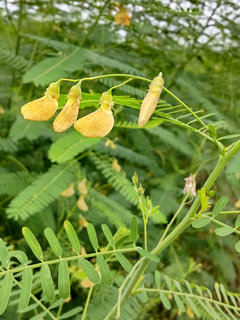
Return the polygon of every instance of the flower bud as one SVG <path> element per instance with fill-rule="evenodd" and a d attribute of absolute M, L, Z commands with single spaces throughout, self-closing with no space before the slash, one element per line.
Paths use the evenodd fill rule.
<path fill-rule="evenodd" d="M 196 183 L 195 176 L 191 174 L 189 174 L 191 175 L 183 180 L 185 180 L 185 184 L 183 192 L 184 194 L 188 194 L 192 197 L 195 197 L 196 195 Z"/>
<path fill-rule="evenodd" d="M 77 205 L 80 210 L 83 211 L 88 211 L 88 205 L 86 203 L 83 195 L 81 195 L 77 201 Z"/>
<path fill-rule="evenodd" d="M 64 197 L 72 197 L 70 196 L 74 195 L 74 186 L 72 183 L 68 188 L 61 192 L 61 196 Z"/>
<path fill-rule="evenodd" d="M 83 180 L 78 183 L 78 190 L 80 194 L 85 195 L 88 193 L 87 183 L 87 179 L 85 177 Z"/>
<path fill-rule="evenodd" d="M 60 90 L 59 88 L 59 84 L 55 83 L 51 83 L 47 89 L 43 97 L 40 98 L 32 101 L 24 105 L 21 109 L 21 114 L 23 115 L 24 119 L 36 121 L 46 121 L 50 119 L 56 112 L 58 107 L 58 103 L 57 101 L 59 97 Z"/>
<path fill-rule="evenodd" d="M 162 77 L 162 73 L 161 72 L 158 76 L 154 78 L 149 86 L 149 90 L 142 102 L 139 116 L 138 120 L 138 124 L 140 128 L 141 127 L 148 122 L 156 107 L 162 90 L 164 85 L 164 81 Z"/>
<path fill-rule="evenodd" d="M 78 86 L 73 86 L 70 90 L 69 92 L 67 101 L 61 112 L 60 112 L 56 118 L 53 123 L 53 129 L 57 132 L 62 132 L 66 130 L 73 125 L 76 121 L 78 116 L 79 108 L 79 104 L 81 100 L 82 97 L 81 90 Z"/>
<path fill-rule="evenodd" d="M 121 171 L 121 167 L 118 162 L 117 159 L 114 159 L 112 163 L 112 167 L 115 171 L 120 172 Z"/>
<path fill-rule="evenodd" d="M 107 135 L 112 129 L 114 124 L 114 120 L 113 115 L 111 109 L 114 105 L 111 94 L 106 92 L 104 92 L 100 100 L 101 106 L 98 110 L 91 113 L 81 118 L 76 122 L 74 126 L 76 130 L 86 137 L 102 137 Z"/>

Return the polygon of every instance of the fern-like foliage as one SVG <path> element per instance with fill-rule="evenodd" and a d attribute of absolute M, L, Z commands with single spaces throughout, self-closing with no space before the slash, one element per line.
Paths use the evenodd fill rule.
<path fill-rule="evenodd" d="M 103 155 L 95 153 L 91 153 L 90 158 L 94 163 L 97 169 L 100 170 L 105 177 L 112 186 L 117 190 L 129 201 L 133 204 L 135 205 L 138 203 L 138 199 L 136 193 L 132 184 L 125 176 L 123 172 L 119 172 L 114 169 L 112 164 L 108 157 L 105 155 Z"/>
<path fill-rule="evenodd" d="M 46 58 L 31 68 L 24 76 L 23 80 L 27 83 L 33 81 L 37 85 L 47 85 L 49 81 L 53 81 L 65 76 L 70 72 L 73 72 L 77 70 L 82 70 L 85 64 L 96 65 L 113 69 L 118 70 L 121 72 L 126 73 L 137 74 L 142 75 L 142 72 L 131 66 L 116 59 L 111 58 L 101 55 L 94 51 L 69 44 L 63 43 L 59 41 L 53 41 L 46 38 L 36 36 L 28 35 L 24 35 L 30 38 L 34 39 L 51 47 L 57 50 L 61 50 L 61 56 L 52 58 Z"/>
<path fill-rule="evenodd" d="M 104 319 L 113 306 L 117 299 L 118 292 L 116 286 L 110 289 L 102 286 L 99 286 L 95 291 L 93 297 L 89 306 L 88 314 L 91 319 L 100 320 Z M 138 295 L 129 298 L 126 302 L 121 309 L 121 315 L 120 320 L 135 320 L 139 319 L 139 313 L 141 309 L 142 303 Z"/>
<path fill-rule="evenodd" d="M 50 127 L 49 123 L 39 122 L 35 122 L 26 120 L 21 116 L 22 117 L 18 117 L 11 127 L 9 135 L 10 138 L 15 142 L 21 139 L 25 138 L 32 141 L 41 137 L 47 138 L 51 137 L 52 132 L 52 128 L 51 130 Z"/>
<path fill-rule="evenodd" d="M 210 320 L 212 316 L 215 319 L 223 319 L 227 320 L 232 319 L 236 320 L 239 319 L 240 311 L 240 294 L 230 292 L 226 290 L 222 284 L 215 283 L 215 294 L 217 298 L 213 298 L 213 294 L 207 287 L 199 287 L 198 285 L 190 283 L 186 280 L 182 283 L 176 280 L 170 279 L 167 275 L 162 275 L 156 270 L 155 278 L 158 289 L 154 289 L 140 288 L 136 290 L 140 292 L 144 291 L 149 292 L 155 292 L 159 294 L 162 303 L 165 308 L 169 310 L 173 307 L 172 305 L 173 301 L 176 306 L 183 312 L 185 312 L 187 305 L 198 318 L 202 319 L 203 313 L 205 318 Z"/>
<path fill-rule="evenodd" d="M 16 172 L 11 172 L 3 173 L 1 174 L 0 185 L 0 194 L 14 195 L 18 193 L 25 188 L 36 178 L 36 174 L 35 173 L 31 173 L 31 174 L 25 171 L 18 171 Z"/>
<path fill-rule="evenodd" d="M 143 155 L 128 148 L 116 143 L 115 146 L 116 148 L 113 149 L 109 147 L 105 147 L 107 146 L 102 141 L 96 145 L 95 150 L 100 152 L 108 154 L 110 156 L 124 159 L 137 164 L 142 165 L 147 167 L 150 166 L 150 162 L 147 156 Z"/>
<path fill-rule="evenodd" d="M 4 62 L 5 64 L 10 66 L 15 69 L 21 72 L 24 72 L 26 69 L 28 65 L 28 62 L 24 57 L 16 55 L 12 52 L 11 51 L 0 48 L 0 62 Z"/>
<path fill-rule="evenodd" d="M 15 143 L 9 138 L 0 138 L 0 151 L 13 153 L 14 152 L 17 150 L 17 147 Z"/>
<path fill-rule="evenodd" d="M 74 169 L 76 165 L 74 161 L 69 163 L 56 165 L 52 166 L 47 172 L 42 175 L 37 179 L 30 185 L 16 196 L 11 202 L 6 212 L 9 218 L 16 220 L 25 220 L 30 216 L 44 209 L 59 196 L 61 192 L 69 186 L 72 181 L 74 177 Z"/>
<path fill-rule="evenodd" d="M 111 198 L 104 195 L 97 191 L 93 189 L 90 189 L 88 194 L 87 199 L 90 203 L 92 208 L 93 208 L 94 215 L 96 215 L 102 218 L 106 218 L 109 223 L 117 227 L 125 226 L 129 226 L 132 217 L 132 213 L 120 204 L 115 201 L 111 200 Z"/>
<path fill-rule="evenodd" d="M 88 236 L 95 253 L 80 255 L 81 246 L 77 235 L 72 224 L 67 219 L 64 223 L 65 233 L 74 253 L 71 256 L 63 257 L 63 250 L 57 237 L 50 227 L 46 228 L 44 234 L 48 242 L 53 253 L 58 259 L 50 260 L 46 259 L 40 244 L 29 228 L 25 227 L 22 230 L 25 239 L 39 263 L 31 264 L 26 254 L 22 251 L 18 250 L 10 251 L 0 237 L 0 278 L 2 278 L 0 285 L 0 291 L 1 295 L 0 304 L 0 314 L 3 314 L 7 307 L 10 299 L 10 304 L 17 304 L 20 313 L 30 312 L 34 309 L 43 309 L 37 314 L 36 318 L 44 317 L 47 315 L 56 320 L 56 307 L 63 303 L 64 300 L 70 297 L 71 293 L 70 284 L 70 271 L 68 264 L 72 261 L 77 261 L 84 273 L 93 284 L 108 287 L 112 287 L 113 283 L 113 278 L 107 262 L 107 258 L 118 260 L 121 265 L 123 260 L 125 264 L 130 263 L 122 253 L 135 252 L 140 248 L 134 246 L 120 249 L 115 249 L 115 239 L 107 225 L 102 225 L 103 232 L 108 243 L 108 247 L 101 250 L 99 244 L 95 228 L 89 223 L 87 230 Z M 62 314 L 60 318 L 65 319 L 81 312 L 82 308 L 81 306 L 70 311 Z M 58 265 L 57 272 L 58 277 L 57 284 L 58 291 L 55 290 L 55 286 L 50 265 Z M 32 292 L 36 284 L 40 284 L 43 298 L 41 302 Z M 92 257 L 96 259 L 96 267 L 89 261 Z M 50 310 L 45 306 L 45 302 L 52 302 Z M 40 272 L 32 273 L 36 269 L 40 269 Z"/>
<path fill-rule="evenodd" d="M 65 162 L 65 161 L 73 159 L 75 156 L 89 148 L 93 147 L 96 144 L 102 139 L 98 138 L 88 138 L 84 137 L 77 132 L 76 131 L 66 135 L 59 139 L 51 145 L 51 147 L 49 151 L 49 157 L 52 162 L 56 162 L 61 163 Z"/>

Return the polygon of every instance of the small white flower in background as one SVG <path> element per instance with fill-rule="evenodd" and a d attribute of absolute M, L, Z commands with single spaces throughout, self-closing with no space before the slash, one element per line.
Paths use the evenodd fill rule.
<path fill-rule="evenodd" d="M 185 186 L 183 192 L 184 194 L 188 194 L 192 197 L 195 197 L 197 195 L 196 190 L 196 185 L 195 176 L 191 174 L 190 175 L 190 176 L 184 179 L 185 181 Z"/>

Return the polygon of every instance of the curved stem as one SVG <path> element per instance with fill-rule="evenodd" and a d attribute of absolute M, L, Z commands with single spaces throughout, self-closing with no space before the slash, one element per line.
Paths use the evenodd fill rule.
<path fill-rule="evenodd" d="M 88 77 L 80 79 L 75 79 L 62 78 L 57 81 L 57 83 L 59 83 L 63 81 L 79 82 L 80 83 L 84 81 L 96 80 L 96 79 L 112 77 L 128 77 L 133 79 L 140 80 L 148 82 L 151 82 L 151 80 L 143 77 L 129 74 L 104 74 L 106 75 L 101 75 L 92 77 Z"/>
<path fill-rule="evenodd" d="M 150 253 L 157 255 L 160 253 L 172 243 L 191 223 L 191 220 L 197 211 L 200 204 L 200 200 L 199 196 L 197 196 L 191 207 L 188 212 L 184 218 L 177 226 L 164 240 L 160 240 L 155 248 Z M 203 186 L 207 192 L 211 187 L 226 165 L 229 161 L 240 149 L 240 139 L 225 155 L 221 155 L 217 164 L 212 172 Z M 122 296 L 121 302 L 123 303 L 128 296 L 131 295 L 132 291 L 137 283 L 139 279 L 146 269 L 150 262 L 146 257 L 139 266 L 130 282 L 129 283 L 125 291 Z M 117 305 L 116 303 L 107 316 L 109 320 L 116 313 Z"/>
<path fill-rule="evenodd" d="M 121 83 L 110 88 L 107 92 L 111 93 L 112 90 L 120 87 L 124 85 L 134 79 L 132 78 L 130 78 L 125 81 Z"/>

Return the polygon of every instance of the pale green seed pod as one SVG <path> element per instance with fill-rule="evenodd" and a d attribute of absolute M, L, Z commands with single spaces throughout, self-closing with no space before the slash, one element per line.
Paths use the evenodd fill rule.
<path fill-rule="evenodd" d="M 162 73 L 161 72 L 158 76 L 154 78 L 149 86 L 149 90 L 142 102 L 139 115 L 138 122 L 139 127 L 141 127 L 146 124 L 152 115 L 156 107 L 162 90 L 164 85 L 164 81 L 162 77 Z"/>
<path fill-rule="evenodd" d="M 114 105 L 111 94 L 107 92 L 104 92 L 100 100 L 101 106 L 98 110 L 91 113 L 81 118 L 76 122 L 74 126 L 76 130 L 86 137 L 101 137 L 105 136 L 112 130 L 114 123 L 113 113 L 112 113 L 111 109 Z"/>
<path fill-rule="evenodd" d="M 47 89 L 43 97 L 40 98 L 32 101 L 24 105 L 21 109 L 21 114 L 23 115 L 24 119 L 36 121 L 46 121 L 53 117 L 53 116 L 56 112 L 58 107 L 58 103 L 57 101 L 59 97 L 60 91 L 59 84 L 55 83 L 51 83 Z"/>
<path fill-rule="evenodd" d="M 62 132 L 66 130 L 73 125 L 76 121 L 78 116 L 79 110 L 79 105 L 82 98 L 82 96 L 81 89 L 77 86 L 73 86 L 70 90 L 69 92 L 67 101 L 61 112 L 60 112 L 56 118 L 53 123 L 53 129 L 57 132 Z"/>

